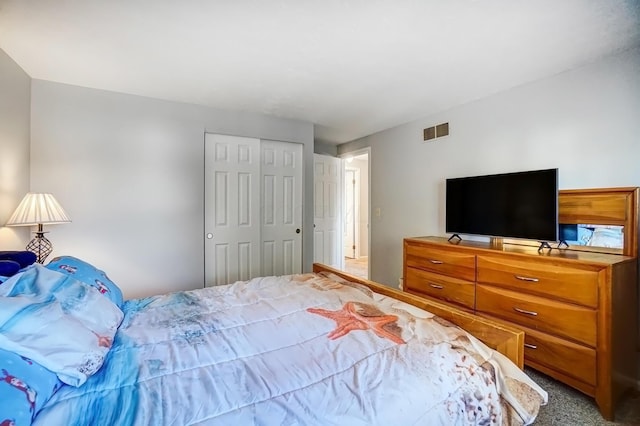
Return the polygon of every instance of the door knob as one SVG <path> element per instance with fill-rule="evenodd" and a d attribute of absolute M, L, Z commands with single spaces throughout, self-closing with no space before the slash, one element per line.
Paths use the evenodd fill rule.
<path fill-rule="evenodd" d="M 211 233 L 207 233 L 206 238 L 209 239 L 213 239 L 213 234 Z"/>
<path fill-rule="evenodd" d="M 297 235 L 298 234 L 301 232 L 300 228 L 297 228 L 296 231 Z"/>

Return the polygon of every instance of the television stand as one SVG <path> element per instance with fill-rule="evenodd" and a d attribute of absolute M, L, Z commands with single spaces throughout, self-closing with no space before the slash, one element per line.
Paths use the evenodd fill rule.
<path fill-rule="evenodd" d="M 566 249 L 570 247 L 568 243 L 564 240 L 561 240 L 558 244 L 557 248 L 559 249 L 563 247 L 564 245 Z"/>
<path fill-rule="evenodd" d="M 455 243 L 462 241 L 462 239 L 458 234 L 454 233 L 447 241 L 450 242 L 452 242 L 453 239 L 456 239 Z"/>
<path fill-rule="evenodd" d="M 545 241 L 546 242 L 541 242 L 539 248 L 538 247 L 538 252 L 540 252 L 544 249 L 547 249 L 552 250 L 552 248 L 549 243 Z"/>

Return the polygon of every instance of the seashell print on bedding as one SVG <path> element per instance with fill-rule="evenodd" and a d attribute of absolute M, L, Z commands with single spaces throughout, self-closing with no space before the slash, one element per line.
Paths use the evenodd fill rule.
<path fill-rule="evenodd" d="M 298 282 L 307 282 L 312 287 L 322 291 L 338 290 L 344 287 L 347 287 L 359 290 L 367 296 L 372 298 L 373 294 L 371 289 L 361 284 L 352 282 L 330 272 L 322 272 L 318 273 L 313 273 L 297 275 L 293 276 L 292 280 Z"/>

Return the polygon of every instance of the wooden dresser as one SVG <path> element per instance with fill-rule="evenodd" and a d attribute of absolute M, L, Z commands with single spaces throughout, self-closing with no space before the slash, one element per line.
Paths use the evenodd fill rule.
<path fill-rule="evenodd" d="M 626 389 L 635 388 L 637 375 L 638 297 L 638 265 L 637 256 L 566 249 L 538 250 L 537 246 L 468 241 L 450 242 L 444 237 L 420 237 L 404 239 L 404 290 L 415 295 L 437 300 L 492 319 L 498 319 L 525 331 L 524 364 L 549 375 L 595 398 L 603 417 L 613 420 L 615 403 Z M 633 245 L 638 240 L 631 238 Z"/>

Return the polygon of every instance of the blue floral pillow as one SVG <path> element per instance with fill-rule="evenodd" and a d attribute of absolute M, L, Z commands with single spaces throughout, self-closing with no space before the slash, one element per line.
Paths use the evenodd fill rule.
<path fill-rule="evenodd" d="M 81 385 L 101 368 L 105 358 L 111 347 L 118 328 L 123 318 L 123 311 L 94 288 L 64 273 L 53 271 L 39 264 L 35 264 L 10 278 L 0 286 L 0 348 L 29 358 L 56 374 L 61 381 L 76 387 Z"/>
<path fill-rule="evenodd" d="M 56 374 L 50 371 L 33 361 L 14 353 L 0 349 L 0 399 L 0 424 L 7 424 L 19 426 L 24 425 L 30 425 L 38 412 L 62 385 Z"/>
<path fill-rule="evenodd" d="M 86 262 L 71 256 L 61 256 L 53 259 L 46 267 L 51 270 L 64 273 L 78 280 L 95 288 L 120 308 L 123 302 L 122 292 L 116 284 L 108 278 L 106 274 L 101 270 Z"/>

